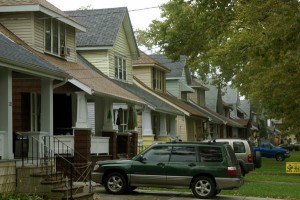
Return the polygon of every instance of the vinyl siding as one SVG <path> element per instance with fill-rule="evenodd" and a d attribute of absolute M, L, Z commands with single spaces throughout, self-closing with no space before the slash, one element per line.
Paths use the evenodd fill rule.
<path fill-rule="evenodd" d="M 76 45 L 75 32 L 75 28 L 67 25 L 66 30 L 66 36 L 67 38 L 66 43 L 66 47 L 69 48 L 70 48 L 70 56 L 66 56 L 67 61 L 76 62 L 77 58 L 76 60 Z"/>
<path fill-rule="evenodd" d="M 177 79 L 175 80 L 167 80 L 166 83 L 166 90 L 170 93 L 176 97 L 180 99 L 181 97 L 180 90 L 181 92 L 180 83 Z"/>
<path fill-rule="evenodd" d="M 112 51 L 109 51 L 109 56 L 110 60 L 109 65 L 109 77 L 114 78 L 115 71 L 114 66 L 114 56 L 117 55 L 122 56 L 126 58 L 127 77 L 126 78 L 128 83 L 132 83 L 132 57 L 127 39 L 124 28 L 124 26 L 123 24 L 120 28 L 119 32 L 117 35 L 117 37 Z"/>
<path fill-rule="evenodd" d="M 152 88 L 152 72 L 151 67 L 135 67 L 133 71 L 134 76 L 136 77 L 149 87 Z"/>
<path fill-rule="evenodd" d="M 0 23 L 1 23 L 8 29 L 20 38 L 25 41 L 28 45 L 33 46 L 33 26 L 34 28 L 33 19 L 33 14 L 29 12 L 25 12 L 27 13 L 0 13 Z"/>
<path fill-rule="evenodd" d="M 44 52 L 44 22 L 43 17 L 45 16 L 41 13 L 35 13 L 34 18 L 34 42 L 33 49 L 34 47 L 37 51 Z"/>
<path fill-rule="evenodd" d="M 109 67 L 108 56 L 108 52 L 105 50 L 99 51 L 101 50 L 97 50 L 93 51 L 81 51 L 80 54 L 81 55 L 87 60 L 91 63 L 103 73 L 109 76 L 109 70 L 108 65 Z"/>

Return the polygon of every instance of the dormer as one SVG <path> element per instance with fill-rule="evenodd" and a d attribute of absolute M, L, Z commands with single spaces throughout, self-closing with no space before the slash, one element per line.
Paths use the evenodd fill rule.
<path fill-rule="evenodd" d="M 65 59 L 69 61 L 76 62 L 76 51 L 75 32 L 85 31 L 85 28 L 75 20 L 71 18 L 66 14 L 45 0 L 10 1 L 4 0 L 0 0 L 0 23 L 2 24 L 20 38 L 37 51 Z"/>
<path fill-rule="evenodd" d="M 162 92 L 165 93 L 166 91 L 166 73 L 169 73 L 170 71 L 169 69 L 141 51 L 140 50 L 140 55 L 139 59 L 133 62 L 133 75 L 141 81 L 150 88 L 156 91 Z"/>

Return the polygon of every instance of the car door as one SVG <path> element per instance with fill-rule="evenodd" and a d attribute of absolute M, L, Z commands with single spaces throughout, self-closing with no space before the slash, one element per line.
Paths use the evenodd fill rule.
<path fill-rule="evenodd" d="M 136 186 L 142 185 L 147 186 L 147 185 L 152 186 L 165 185 L 166 183 L 166 174 L 165 172 L 166 166 L 169 160 L 171 151 L 171 147 L 165 146 L 153 146 L 155 147 L 151 148 L 143 154 L 142 154 L 140 159 L 137 159 L 140 161 L 135 161 L 132 165 L 130 174 L 130 184 Z"/>
<path fill-rule="evenodd" d="M 198 164 L 196 156 L 196 148 L 193 146 L 174 146 L 171 153 L 170 160 L 166 168 L 167 181 L 167 185 L 180 186 L 189 186 L 191 180 L 193 176 L 193 175 L 198 168 Z"/>
<path fill-rule="evenodd" d="M 271 158 L 274 157 L 274 153 L 273 149 L 272 151 L 273 147 L 270 143 L 263 143 L 261 146 L 261 151 L 265 157 Z"/>

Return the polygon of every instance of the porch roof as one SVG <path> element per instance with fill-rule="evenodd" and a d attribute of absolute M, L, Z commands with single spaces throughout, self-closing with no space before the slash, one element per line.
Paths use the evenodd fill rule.
<path fill-rule="evenodd" d="M 208 116 L 205 114 L 194 108 L 186 102 L 182 100 L 176 98 L 176 97 L 166 93 L 160 92 L 155 91 L 150 88 L 141 81 L 135 77 L 134 76 L 134 81 L 143 88 L 165 101 L 166 101 L 166 103 L 170 104 L 175 107 L 186 115 L 190 117 L 198 117 L 204 119 L 208 119 Z"/>
<path fill-rule="evenodd" d="M 68 79 L 69 75 L 54 65 L 46 61 L 40 57 L 30 51 L 31 48 L 16 36 L 8 30 L 1 24 L 0 25 L 0 60 L 1 66 L 6 67 L 18 72 L 44 77 L 49 77 L 55 79 L 61 80 Z M 19 45 L 22 44 L 22 46 Z"/>
<path fill-rule="evenodd" d="M 134 84 L 130 84 L 126 83 L 116 80 L 113 81 L 121 87 L 142 98 L 147 104 L 149 107 L 155 111 L 169 114 L 176 115 L 183 115 L 183 113 L 179 111 L 179 110 L 168 104 L 164 101 L 162 100 L 150 93 Z"/>
<path fill-rule="evenodd" d="M 58 67 L 67 73 L 81 84 L 82 84 L 82 87 L 87 88 L 90 92 L 91 96 L 92 95 L 106 96 L 115 99 L 121 100 L 126 102 L 130 102 L 140 104 L 145 104 L 143 100 L 139 97 L 129 92 L 113 82 L 112 80 L 98 70 L 92 69 L 87 63 L 83 61 L 79 63 L 70 62 L 56 57 L 45 54 L 39 53 L 42 58 Z M 79 59 L 83 59 L 80 56 Z M 74 80 L 72 83 L 74 84 Z"/>

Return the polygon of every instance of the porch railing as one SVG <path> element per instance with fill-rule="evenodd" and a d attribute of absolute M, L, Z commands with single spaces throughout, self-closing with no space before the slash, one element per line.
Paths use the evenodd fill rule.
<path fill-rule="evenodd" d="M 22 160 L 22 167 L 29 165 L 33 165 L 38 167 L 42 167 L 43 171 L 48 175 L 55 178 L 62 183 L 66 181 L 57 175 L 62 172 L 64 176 L 68 180 L 66 183 L 70 182 L 70 198 L 72 199 L 73 193 L 78 191 L 73 191 L 73 181 L 80 181 L 89 182 L 89 190 L 91 193 L 91 178 L 92 162 L 89 161 L 83 156 L 68 145 L 56 138 L 52 136 L 42 136 L 41 138 L 37 138 L 33 136 L 27 135 L 19 135 L 18 138 L 21 142 L 18 143 L 21 147 L 20 155 Z M 81 162 L 80 163 L 76 163 L 74 157 L 78 157 Z"/>

